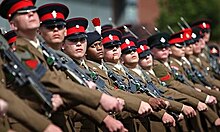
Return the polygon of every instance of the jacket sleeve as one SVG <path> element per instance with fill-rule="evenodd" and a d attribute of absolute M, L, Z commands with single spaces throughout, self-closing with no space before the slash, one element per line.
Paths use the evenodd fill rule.
<path fill-rule="evenodd" d="M 1 87 L 0 90 L 0 98 L 4 99 L 9 105 L 7 113 L 8 115 L 9 116 L 15 119 L 24 125 L 31 130 L 39 131 L 43 131 L 50 123 L 50 121 L 48 120 L 43 116 L 39 114 L 28 106 L 19 98 L 15 95 L 9 90 L 5 89 Z"/>

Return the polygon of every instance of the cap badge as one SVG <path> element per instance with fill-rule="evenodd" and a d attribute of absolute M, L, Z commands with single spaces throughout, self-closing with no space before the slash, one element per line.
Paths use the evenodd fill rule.
<path fill-rule="evenodd" d="M 183 34 L 180 34 L 180 38 L 183 38 Z"/>
<path fill-rule="evenodd" d="M 215 48 L 214 47 L 211 51 L 211 53 L 218 53 L 217 49 Z"/>
<path fill-rule="evenodd" d="M 186 38 L 190 38 L 190 36 L 187 32 L 186 37 Z"/>
<path fill-rule="evenodd" d="M 76 25 L 76 28 L 79 28 L 79 25 Z"/>
<path fill-rule="evenodd" d="M 109 36 L 108 36 L 110 40 L 113 40 L 113 37 L 110 33 Z"/>
<path fill-rule="evenodd" d="M 140 45 L 140 48 L 143 52 L 144 50 L 144 46 L 142 45 Z"/>
<path fill-rule="evenodd" d="M 207 27 L 205 22 L 202 23 L 202 24 L 205 29 Z"/>
<path fill-rule="evenodd" d="M 197 37 L 195 33 L 192 33 L 192 36 L 191 34 L 192 38 L 196 38 Z"/>
<path fill-rule="evenodd" d="M 164 37 L 163 36 L 160 40 L 160 42 L 165 43 L 166 41 Z"/>
<path fill-rule="evenodd" d="M 55 10 L 51 13 L 53 17 L 53 18 L 57 18 L 57 12 Z"/>
<path fill-rule="evenodd" d="M 129 39 L 125 39 L 125 43 L 127 44 L 131 44 L 130 43 Z"/>

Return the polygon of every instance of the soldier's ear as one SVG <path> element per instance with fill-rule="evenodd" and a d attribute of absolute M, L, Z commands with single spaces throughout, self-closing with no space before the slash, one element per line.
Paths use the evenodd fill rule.
<path fill-rule="evenodd" d="M 15 21 L 11 21 L 9 22 L 10 24 L 10 28 L 13 30 L 17 31 L 18 29 L 16 24 Z"/>

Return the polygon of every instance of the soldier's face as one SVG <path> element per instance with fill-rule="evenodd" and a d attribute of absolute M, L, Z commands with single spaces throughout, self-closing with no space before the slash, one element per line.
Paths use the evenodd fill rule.
<path fill-rule="evenodd" d="M 210 31 L 209 33 L 205 32 L 204 35 L 204 41 L 207 42 L 209 41 L 210 37 Z"/>
<path fill-rule="evenodd" d="M 193 47 L 191 43 L 189 46 L 188 44 L 185 48 L 185 54 L 188 55 L 192 55 L 193 53 Z"/>
<path fill-rule="evenodd" d="M 193 44 L 193 53 L 197 54 L 201 53 L 201 49 L 200 44 L 199 42 L 195 42 L 197 43 Z"/>
<path fill-rule="evenodd" d="M 97 41 L 91 45 L 87 50 L 86 55 L 86 57 L 92 60 L 99 61 L 104 58 L 104 49 L 102 44 L 101 41 Z"/>
<path fill-rule="evenodd" d="M 131 51 L 131 52 L 126 54 L 122 54 L 122 57 L 121 55 L 123 63 L 128 65 L 133 64 L 137 64 L 139 60 L 138 53 L 135 51 Z"/>
<path fill-rule="evenodd" d="M 64 25 L 55 26 L 52 28 L 47 28 L 46 26 L 42 25 L 39 30 L 39 31 L 41 35 L 45 41 L 46 43 L 50 45 L 51 43 L 51 46 L 56 45 L 56 44 L 59 45 L 63 43 L 65 35 L 66 35 L 66 29 Z"/>
<path fill-rule="evenodd" d="M 75 59 L 80 59 L 84 58 L 86 50 L 87 45 L 87 41 L 86 38 L 82 38 L 78 39 L 78 38 L 74 40 L 70 40 L 66 39 L 65 41 L 64 48 L 64 52 L 72 58 Z"/>
<path fill-rule="evenodd" d="M 40 24 L 40 22 L 38 14 L 37 15 L 36 11 L 31 11 L 31 12 L 19 14 L 18 13 L 14 16 L 10 22 L 10 25 L 12 29 L 17 31 L 18 33 L 21 32 L 25 32 L 31 30 L 37 30 L 35 29 L 39 28 Z"/>
<path fill-rule="evenodd" d="M 166 48 L 159 49 L 155 47 L 153 47 L 151 51 L 151 52 L 155 59 L 164 60 L 166 60 L 167 59 L 169 55 L 170 49 L 169 47 L 164 47 Z"/>
<path fill-rule="evenodd" d="M 139 65 L 144 69 L 145 69 L 152 66 L 153 64 L 153 59 L 151 54 L 150 54 L 144 58 L 140 59 L 139 60 Z"/>
<path fill-rule="evenodd" d="M 204 49 L 206 44 L 204 38 L 200 38 L 199 41 L 201 49 Z"/>
<path fill-rule="evenodd" d="M 171 51 L 171 55 L 176 58 L 180 58 L 184 56 L 185 54 L 185 46 L 181 45 L 179 46 L 181 47 L 172 46 L 170 47 Z"/>
<path fill-rule="evenodd" d="M 104 60 L 108 62 L 117 63 L 118 63 L 119 59 L 120 61 L 121 54 L 121 50 L 120 45 L 115 46 L 110 48 L 104 48 Z"/>

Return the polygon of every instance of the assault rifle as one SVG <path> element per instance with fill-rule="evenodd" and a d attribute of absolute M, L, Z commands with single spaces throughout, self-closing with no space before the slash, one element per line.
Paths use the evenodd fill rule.
<path fill-rule="evenodd" d="M 194 73 L 190 68 L 186 68 L 184 65 L 183 68 L 186 74 L 187 74 L 187 78 L 193 82 L 194 83 L 203 84 L 197 77 Z"/>
<path fill-rule="evenodd" d="M 149 81 L 145 84 L 145 83 L 140 80 L 140 79 L 133 76 L 125 66 L 124 67 L 124 68 L 129 79 L 131 85 L 132 83 L 135 87 L 136 85 L 136 91 L 138 91 L 142 93 L 145 93 L 153 97 L 161 97 L 162 95 L 159 90 L 154 88 L 156 87 L 152 87 L 153 83 Z"/>
<path fill-rule="evenodd" d="M 192 70 L 201 82 L 206 86 L 212 87 L 212 85 L 207 81 L 202 73 L 198 70 L 197 70 L 193 64 L 191 64 Z"/>
<path fill-rule="evenodd" d="M 143 70 L 142 73 L 143 73 L 145 78 L 147 81 L 147 82 L 145 85 L 140 79 L 136 78 L 132 75 L 131 75 L 126 67 L 125 66 L 126 74 L 129 74 L 129 79 L 135 80 L 134 81 L 134 82 L 139 84 L 139 88 L 138 91 L 142 92 L 140 93 L 145 93 L 152 97 L 157 98 L 162 98 L 160 97 L 166 98 L 172 100 L 174 99 L 171 97 L 165 97 L 162 93 L 162 91 L 161 91 L 155 86 L 151 80 L 147 80 L 146 76 L 147 78 L 147 76 L 144 72 Z M 179 116 L 177 113 L 171 111 L 167 111 L 169 114 L 173 116 L 176 121 L 178 120 Z"/>
<path fill-rule="evenodd" d="M 104 61 L 102 63 L 104 67 L 105 67 L 109 78 L 113 81 L 114 85 L 118 87 L 120 89 L 124 91 L 131 92 L 132 92 L 129 86 L 124 82 L 120 76 L 116 75 L 116 73 L 115 73 L 108 67 Z"/>
<path fill-rule="evenodd" d="M 25 66 L 27 65 L 22 64 L 20 60 L 18 58 L 11 50 L 8 45 L 7 41 L 4 39 L 2 35 L 0 35 L 0 51 L 2 59 L 7 63 L 3 64 L 3 70 L 11 77 L 10 79 L 12 83 L 20 88 L 28 86 L 30 86 L 31 90 L 34 91 L 41 101 L 44 102 L 44 108 L 48 117 L 50 116 L 52 109 L 52 101 L 51 103 L 52 94 L 47 89 L 40 81 L 40 77 L 36 75 Z M 45 69 L 40 63 L 37 67 L 41 67 L 39 71 L 43 72 L 40 74 L 43 75 L 44 75 L 46 71 L 46 67 Z"/>
<path fill-rule="evenodd" d="M 191 84 L 186 81 L 188 80 L 186 80 L 184 75 L 180 74 L 179 74 L 177 70 L 173 68 L 171 68 L 171 70 L 173 74 L 175 80 L 180 81 L 180 82 L 185 84 L 191 87 L 192 88 L 194 88 Z"/>
<path fill-rule="evenodd" d="M 58 70 L 60 70 L 62 71 L 73 80 L 77 81 L 78 83 L 87 87 L 88 87 L 87 83 L 86 82 L 91 80 L 91 79 L 95 80 L 97 90 L 98 90 L 103 93 L 110 95 L 111 95 L 105 88 L 105 83 L 99 76 L 93 75 L 92 74 L 93 78 L 91 78 L 91 73 L 87 72 L 89 71 L 82 70 L 73 60 L 63 53 L 61 52 L 56 51 L 50 48 L 44 43 L 45 44 L 41 44 L 44 56 L 46 59 L 49 66 L 54 67 Z"/>

